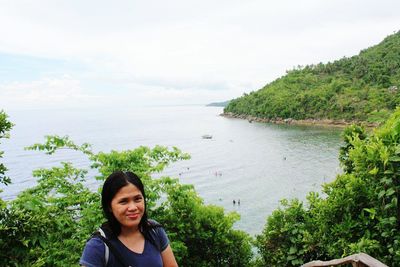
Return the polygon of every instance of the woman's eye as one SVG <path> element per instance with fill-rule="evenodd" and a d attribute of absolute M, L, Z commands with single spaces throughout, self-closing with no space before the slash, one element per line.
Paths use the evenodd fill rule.
<path fill-rule="evenodd" d="M 141 202 L 142 201 L 142 197 L 137 197 L 133 200 L 135 200 L 135 202 Z"/>

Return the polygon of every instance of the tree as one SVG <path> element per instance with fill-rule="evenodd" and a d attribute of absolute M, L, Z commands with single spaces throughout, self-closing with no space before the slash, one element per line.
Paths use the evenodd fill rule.
<path fill-rule="evenodd" d="M 6 113 L 2 110 L 0 112 L 0 139 L 3 138 L 8 138 L 9 136 L 9 132 L 13 126 L 13 124 L 12 123 L 8 121 L 8 117 Z M 11 179 L 5 175 L 7 169 L 3 163 L 0 163 L 0 183 L 2 183 L 6 185 L 10 183 L 11 183 Z M 0 150 L 0 160 L 3 156 L 4 152 Z"/>
<path fill-rule="evenodd" d="M 250 237 L 243 232 L 233 229 L 233 223 L 239 218 L 238 214 L 225 214 L 222 208 L 204 205 L 192 186 L 181 185 L 178 180 L 167 177 L 152 179 L 152 174 L 162 171 L 168 164 L 180 160 L 188 159 L 189 155 L 176 148 L 157 146 L 153 148 L 141 147 L 131 150 L 93 153 L 89 144 L 76 145 L 68 136 L 47 136 L 45 142 L 32 145 L 29 149 L 42 151 L 48 154 L 56 153 L 58 149 L 71 149 L 82 152 L 88 157 L 97 173 L 96 179 L 102 181 L 114 170 L 131 170 L 139 175 L 145 185 L 149 215 L 164 225 L 170 237 L 174 251 L 181 266 L 206 266 L 210 261 L 217 266 L 246 266 L 251 260 Z M 85 186 L 89 170 L 75 168 L 71 163 L 61 162 L 59 166 L 48 169 L 37 169 L 32 174 L 37 180 L 37 185 L 24 191 L 14 200 L 7 202 L 0 210 L 0 257 L 4 266 L 71 266 L 77 264 L 86 241 L 95 230 L 102 224 L 103 220 L 100 204 L 100 190 L 92 191 Z M 198 242 L 208 245 L 200 247 Z"/>
<path fill-rule="evenodd" d="M 344 144 L 340 151 L 340 161 L 345 170 L 333 182 L 323 186 L 323 197 L 313 191 L 309 193 L 306 204 L 296 200 L 289 201 L 284 200 L 281 208 L 273 212 L 268 218 L 262 234 L 258 235 L 256 244 L 267 266 L 295 266 L 303 262 L 314 260 L 326 260 L 343 257 L 356 253 L 363 252 L 394 266 L 400 266 L 400 207 L 400 109 L 397 109 L 382 127 L 369 134 L 358 126 L 349 127 L 344 132 Z"/>
<path fill-rule="evenodd" d="M 224 109 L 225 113 L 232 113 L 236 115 L 247 115 L 273 119 L 279 118 L 344 120 L 349 122 L 360 121 L 378 124 L 384 122 L 400 102 L 399 96 L 396 90 L 388 90 L 388 88 L 397 88 L 400 84 L 400 31 L 382 40 L 380 44 L 361 51 L 358 55 L 348 58 L 344 58 L 325 64 L 312 65 L 303 67 L 301 66 L 289 71 L 283 76 L 266 85 L 259 90 L 232 100 Z M 386 110 L 391 112 L 381 112 Z"/>

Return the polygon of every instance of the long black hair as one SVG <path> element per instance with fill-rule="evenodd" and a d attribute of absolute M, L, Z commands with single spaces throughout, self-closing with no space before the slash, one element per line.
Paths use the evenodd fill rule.
<path fill-rule="evenodd" d="M 137 187 L 141 192 L 143 196 L 145 209 L 143 215 L 139 224 L 139 229 L 146 235 L 149 230 L 150 230 L 151 226 L 148 219 L 147 214 L 146 196 L 145 193 L 144 186 L 141 180 L 137 175 L 132 172 L 114 171 L 105 181 L 102 190 L 102 201 L 102 207 L 104 215 L 108 222 L 103 226 L 110 229 L 115 238 L 120 234 L 121 230 L 121 226 L 120 224 L 113 214 L 111 208 L 111 202 L 114 197 L 120 189 L 130 183 Z"/>

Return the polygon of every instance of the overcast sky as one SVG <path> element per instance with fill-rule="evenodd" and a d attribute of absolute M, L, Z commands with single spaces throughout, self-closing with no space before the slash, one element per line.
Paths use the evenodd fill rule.
<path fill-rule="evenodd" d="M 238 0 L 167 0 L 125 0 L 104 1 L 100 0 L 36 0 L 0 0 L 0 109 L 43 108 L 64 107 L 68 108 L 125 105 L 139 106 L 144 105 L 205 104 L 210 102 L 223 101 L 241 96 L 245 92 L 254 91 L 284 74 L 295 66 L 332 61 L 343 57 L 358 54 L 360 50 L 376 44 L 400 29 L 400 0 L 306 0 L 300 1 Z"/>

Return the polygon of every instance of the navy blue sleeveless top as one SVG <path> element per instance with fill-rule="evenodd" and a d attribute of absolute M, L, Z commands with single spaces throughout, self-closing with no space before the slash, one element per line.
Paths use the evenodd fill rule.
<path fill-rule="evenodd" d="M 124 258 L 132 267 L 162 267 L 163 264 L 160 250 L 153 244 L 149 240 L 145 239 L 144 249 L 142 253 L 137 253 L 132 251 L 123 244 L 118 238 L 109 240 Z M 84 266 L 91 267 L 111 266 L 122 267 L 119 262 L 110 251 L 107 266 L 105 260 L 105 246 L 103 241 L 97 237 L 93 237 L 87 242 L 80 260 L 79 263 Z M 169 240 L 164 229 L 161 227 L 156 227 L 156 242 L 159 242 L 161 251 L 165 250 L 169 244 Z"/>

